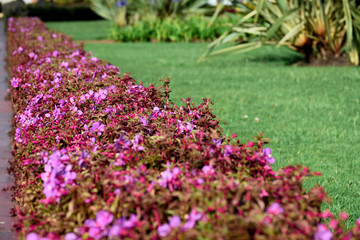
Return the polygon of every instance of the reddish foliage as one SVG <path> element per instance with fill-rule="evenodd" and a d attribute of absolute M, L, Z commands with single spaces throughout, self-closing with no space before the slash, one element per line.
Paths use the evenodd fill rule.
<path fill-rule="evenodd" d="M 263 148 L 264 142 L 260 136 L 256 142 L 245 145 L 224 136 L 210 108 L 212 102 L 208 99 L 198 106 L 194 106 L 189 99 L 184 99 L 185 105 L 181 107 L 174 105 L 169 99 L 169 79 L 165 79 L 162 87 L 136 85 L 133 79 L 128 75 L 121 76 L 118 68 L 90 55 L 65 35 L 49 31 L 41 21 L 35 18 L 10 18 L 8 30 L 8 63 L 12 73 L 11 88 L 11 97 L 15 113 L 12 169 L 16 180 L 15 199 L 19 206 L 16 211 L 19 219 L 15 227 L 18 233 L 28 239 L 121 239 L 200 239 L 332 239 L 344 239 L 359 238 L 359 226 L 344 232 L 344 223 L 347 217 L 344 213 L 338 220 L 329 212 L 321 213 L 319 205 L 329 200 L 324 190 L 319 187 L 306 192 L 302 185 L 304 178 L 319 173 L 311 173 L 307 168 L 290 166 L 274 172 L 270 165 L 274 160 L 271 156 L 271 149 Z M 329 226 L 322 223 L 322 219 L 329 219 Z"/>

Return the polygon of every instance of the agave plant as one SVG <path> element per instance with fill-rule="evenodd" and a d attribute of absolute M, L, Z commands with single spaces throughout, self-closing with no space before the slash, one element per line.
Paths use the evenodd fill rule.
<path fill-rule="evenodd" d="M 345 50 L 348 55 L 350 62 L 355 65 L 359 65 L 360 27 L 360 18 L 359 1 L 350 0 L 305 0 L 245 0 L 236 2 L 237 13 L 242 15 L 241 19 L 220 37 L 209 45 L 207 50 L 199 61 L 216 56 L 241 53 L 255 49 L 265 45 L 270 45 L 285 46 L 298 52 L 302 53 L 308 62 L 320 58 L 325 59 L 339 57 Z M 234 46 L 214 51 L 217 46 L 231 42 L 236 42 Z M 217 12 L 224 6 L 221 3 L 218 7 Z"/>

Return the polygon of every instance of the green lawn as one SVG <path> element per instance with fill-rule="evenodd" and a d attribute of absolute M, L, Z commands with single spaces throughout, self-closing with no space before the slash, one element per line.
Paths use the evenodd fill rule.
<path fill-rule="evenodd" d="M 110 32 L 110 28 L 111 24 L 109 21 L 103 20 L 95 20 L 91 21 L 87 21 L 65 22 L 47 22 L 46 25 L 50 28 L 60 32 L 63 32 L 70 36 L 72 36 L 74 40 L 94 40 L 107 39 Z"/>
<path fill-rule="evenodd" d="M 288 64 L 300 59 L 299 55 L 282 48 L 265 47 L 243 55 L 211 60 L 196 64 L 196 60 L 201 56 L 207 44 L 201 43 L 119 43 L 117 44 L 85 44 L 85 49 L 93 52 L 95 56 L 109 61 L 120 68 L 123 73 L 129 72 L 138 82 L 142 81 L 146 85 L 157 82 L 164 76 L 171 76 L 172 80 L 171 86 L 173 90 L 171 97 L 175 103 L 181 104 L 180 98 L 193 97 L 196 103 L 200 102 L 202 97 L 211 98 L 215 104 L 213 108 L 215 113 L 221 120 L 225 135 L 235 131 L 243 142 L 248 141 L 260 131 L 273 140 L 269 145 L 273 150 L 273 155 L 277 161 L 274 167 L 278 168 L 290 164 L 298 164 L 309 166 L 311 170 L 323 172 L 323 176 L 310 179 L 305 183 L 308 188 L 316 183 L 325 187 L 333 202 L 331 206 L 323 205 L 336 213 L 343 211 L 350 213 L 351 224 L 360 216 L 360 158 L 359 154 L 360 126 L 360 72 L 358 67 L 296 67 Z"/>

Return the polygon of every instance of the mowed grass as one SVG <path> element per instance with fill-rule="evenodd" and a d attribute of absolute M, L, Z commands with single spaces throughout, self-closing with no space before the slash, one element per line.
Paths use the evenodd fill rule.
<path fill-rule="evenodd" d="M 321 172 L 322 176 L 308 179 L 305 184 L 307 189 L 316 184 L 324 187 L 332 199 L 332 205 L 324 204 L 323 209 L 328 208 L 336 214 L 345 211 L 350 214 L 350 225 L 360 217 L 360 119 L 360 72 L 358 67 L 297 67 L 289 64 L 302 59 L 299 55 L 283 48 L 265 47 L 246 54 L 211 60 L 196 64 L 197 59 L 202 55 L 207 43 L 120 43 L 116 44 L 85 44 L 85 49 L 92 52 L 98 57 L 120 67 L 123 73 L 130 72 L 137 82 L 141 81 L 146 85 L 157 82 L 165 76 L 171 76 L 171 99 L 177 104 L 182 104 L 181 98 L 193 97 L 196 104 L 200 103 L 202 98 L 212 98 L 214 112 L 219 118 L 225 134 L 237 133 L 242 142 L 249 141 L 260 132 L 272 139 L 270 146 L 276 159 L 275 169 L 288 165 L 300 164 L 308 167 L 312 170 Z"/>
<path fill-rule="evenodd" d="M 63 22 L 47 22 L 46 25 L 50 28 L 56 30 L 54 31 L 63 32 L 70 36 L 75 40 L 98 40 L 107 39 L 110 32 L 111 23 L 106 20 L 95 20 L 91 21 L 85 21 Z"/>

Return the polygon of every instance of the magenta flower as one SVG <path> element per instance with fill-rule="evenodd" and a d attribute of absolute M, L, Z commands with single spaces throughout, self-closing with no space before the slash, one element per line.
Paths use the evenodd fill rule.
<path fill-rule="evenodd" d="M 19 86 L 19 82 L 20 82 L 18 78 L 12 78 L 11 82 L 11 86 L 15 88 L 17 88 Z"/>
<path fill-rule="evenodd" d="M 104 232 L 101 228 L 97 227 L 90 227 L 89 232 L 89 237 L 94 238 L 96 240 L 101 239 L 103 237 L 104 233 Z"/>
<path fill-rule="evenodd" d="M 169 223 L 171 228 L 176 228 L 180 227 L 181 223 L 181 220 L 179 216 L 175 215 L 173 216 L 169 219 Z"/>
<path fill-rule="evenodd" d="M 271 164 L 275 163 L 275 159 L 272 157 L 271 153 L 271 149 L 269 148 L 264 148 L 263 150 L 262 148 L 262 153 L 265 158 L 266 161 Z"/>
<path fill-rule="evenodd" d="M 314 240 L 331 240 L 333 235 L 331 231 L 327 229 L 326 225 L 322 224 L 320 224 L 317 229 L 314 235 Z"/>
<path fill-rule="evenodd" d="M 140 135 L 136 135 L 134 139 L 132 149 L 139 151 L 144 151 L 145 149 L 145 147 L 139 145 L 140 141 L 141 141 L 141 137 Z"/>
<path fill-rule="evenodd" d="M 108 225 L 113 221 L 113 215 L 109 212 L 105 210 L 102 210 L 98 212 L 96 216 L 96 225 L 102 228 L 106 227 Z"/>
<path fill-rule="evenodd" d="M 189 220 L 183 225 L 182 229 L 185 231 L 187 231 L 193 228 L 194 228 L 194 227 L 196 223 L 194 220 L 191 219 Z"/>
<path fill-rule="evenodd" d="M 161 237 L 165 237 L 169 235 L 171 231 L 171 229 L 169 225 L 170 224 L 163 224 L 157 228 L 158 234 Z"/>
<path fill-rule="evenodd" d="M 203 213 L 196 211 L 197 210 L 192 210 L 190 213 L 189 219 L 196 221 L 200 220 L 203 216 Z"/>
<path fill-rule="evenodd" d="M 104 132 L 105 128 L 105 125 L 100 123 L 101 122 L 94 122 L 92 125 L 91 129 L 90 127 L 90 132 L 94 132 L 97 131 L 99 136 L 102 136 L 100 135 Z"/>
<path fill-rule="evenodd" d="M 64 61 L 63 61 L 60 66 L 63 68 L 68 68 L 69 64 L 68 62 Z"/>
<path fill-rule="evenodd" d="M 267 208 L 266 212 L 275 216 L 276 216 L 284 212 L 284 210 L 279 203 L 275 202 L 273 203 Z"/>
<path fill-rule="evenodd" d="M 177 178 L 182 172 L 180 168 L 176 167 L 174 169 L 173 167 L 172 173 L 174 178 Z"/>
<path fill-rule="evenodd" d="M 205 165 L 204 167 L 203 165 L 202 172 L 206 175 L 212 176 L 215 175 L 215 171 L 213 167 L 210 165 Z"/>
<path fill-rule="evenodd" d="M 135 214 L 131 214 L 128 220 L 125 220 L 123 223 L 123 227 L 129 229 L 134 228 L 136 225 L 138 221 L 138 219 L 136 215 Z"/>
<path fill-rule="evenodd" d="M 119 224 L 114 224 L 109 230 L 108 237 L 118 237 L 120 235 L 122 228 Z"/>
<path fill-rule="evenodd" d="M 26 236 L 26 240 L 40 240 L 39 236 L 37 236 L 39 235 L 33 232 L 31 233 L 30 233 Z"/>
<path fill-rule="evenodd" d="M 71 232 L 66 234 L 64 239 L 67 240 L 79 240 L 80 239 L 75 233 Z"/>

